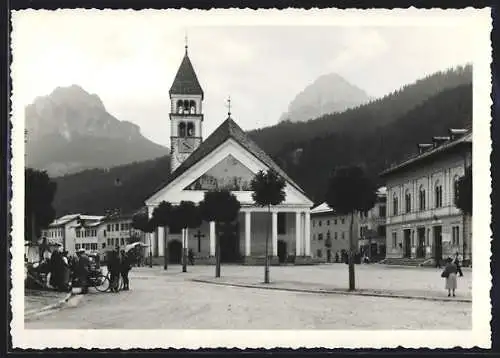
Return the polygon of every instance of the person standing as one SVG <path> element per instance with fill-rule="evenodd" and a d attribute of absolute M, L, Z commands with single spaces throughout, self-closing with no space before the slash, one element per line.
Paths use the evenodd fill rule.
<path fill-rule="evenodd" d="M 129 272 L 131 269 L 131 253 L 126 253 L 123 249 L 121 252 L 121 259 L 120 272 L 123 282 L 123 290 L 128 291 L 129 289 L 129 280 L 128 276 Z"/>
<path fill-rule="evenodd" d="M 455 257 L 453 262 L 456 266 L 457 267 L 457 271 L 460 277 L 463 277 L 463 273 L 461 269 L 461 264 L 460 266 L 461 261 L 462 261 L 460 256 L 458 252 L 456 252 Z"/>
<path fill-rule="evenodd" d="M 109 253 L 108 267 L 110 274 L 110 286 L 111 292 L 118 292 L 118 287 L 120 271 L 120 261 L 118 248 L 117 248 Z"/>
<path fill-rule="evenodd" d="M 457 287 L 457 268 L 452 259 L 449 257 L 446 261 L 446 265 L 444 270 L 441 275 L 441 277 L 445 278 L 445 287 L 448 291 L 448 297 L 450 297 L 450 293 L 452 293 L 454 298 L 455 296 L 455 291 Z"/>
<path fill-rule="evenodd" d="M 90 262 L 89 258 L 86 254 L 84 249 L 79 249 L 77 252 L 78 258 L 77 267 L 78 275 L 80 282 L 82 290 L 82 294 L 84 294 L 88 293 L 88 281 L 90 269 Z"/>

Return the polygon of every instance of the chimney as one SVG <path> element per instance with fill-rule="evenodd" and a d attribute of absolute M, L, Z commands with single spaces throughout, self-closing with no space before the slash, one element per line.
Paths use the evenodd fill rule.
<path fill-rule="evenodd" d="M 422 144 L 418 144 L 418 154 L 422 154 L 423 153 L 427 150 L 431 148 L 433 148 L 433 144 L 427 143 L 420 143 Z"/>
<path fill-rule="evenodd" d="M 432 138 L 433 143 L 434 147 L 435 148 L 450 140 L 450 137 L 446 136 L 436 136 Z"/>
<path fill-rule="evenodd" d="M 453 140 L 457 139 L 461 137 L 469 131 L 466 129 L 455 129 L 451 128 L 450 130 L 449 128 L 449 135 L 451 139 L 452 140 Z"/>

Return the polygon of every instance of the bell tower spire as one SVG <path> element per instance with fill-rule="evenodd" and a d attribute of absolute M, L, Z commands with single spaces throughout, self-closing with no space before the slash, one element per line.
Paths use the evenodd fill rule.
<path fill-rule="evenodd" d="M 171 172 L 174 172 L 191 153 L 196 150 L 201 143 L 202 139 L 202 125 L 203 119 L 202 104 L 204 94 L 192 64 L 188 55 L 188 38 L 186 31 L 185 38 L 185 53 L 172 85 L 169 92 L 171 103 L 170 119 L 171 123 Z"/>

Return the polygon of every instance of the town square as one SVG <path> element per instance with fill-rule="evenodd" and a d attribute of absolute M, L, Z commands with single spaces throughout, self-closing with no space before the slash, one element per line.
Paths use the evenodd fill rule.
<path fill-rule="evenodd" d="M 18 156 L 25 159 L 17 171 L 24 174 L 24 192 L 18 190 L 15 222 L 25 230 L 15 231 L 14 272 L 24 266 L 24 290 L 17 284 L 12 293 L 20 310 L 13 322 L 31 337 L 54 330 L 111 334 L 141 330 L 166 330 L 183 334 L 195 330 L 243 330 L 310 331 L 373 331 L 385 340 L 389 331 L 417 332 L 414 342 L 431 346 L 486 343 L 488 275 L 489 193 L 486 138 L 490 118 L 482 112 L 490 103 L 476 95 L 489 85 L 489 70 L 482 41 L 484 13 L 471 11 L 461 17 L 454 13 L 434 15 L 428 25 L 399 23 L 387 27 L 365 15 L 371 25 L 341 25 L 356 14 L 303 13 L 310 26 L 293 25 L 284 13 L 263 13 L 262 26 L 247 25 L 259 19 L 256 13 L 240 12 L 246 26 L 229 17 L 220 26 L 213 12 L 186 13 L 185 23 L 168 11 L 125 13 L 119 11 L 15 13 L 13 40 L 18 43 L 13 72 L 18 81 L 17 109 Z M 413 9 L 400 15 L 410 22 L 424 14 Z M 95 38 L 86 33 L 91 27 L 101 34 Z M 42 20 L 52 25 L 42 29 L 35 26 Z M 63 341 L 62 333 L 49 339 Z M 401 343 L 394 335 L 391 346 Z"/>

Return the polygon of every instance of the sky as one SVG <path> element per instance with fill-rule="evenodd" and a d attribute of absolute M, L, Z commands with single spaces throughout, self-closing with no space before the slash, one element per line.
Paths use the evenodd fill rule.
<path fill-rule="evenodd" d="M 168 92 L 183 56 L 186 33 L 188 39 L 189 55 L 205 94 L 203 132 L 205 139 L 227 116 L 226 99 L 231 96 L 233 119 L 245 130 L 274 125 L 296 95 L 319 76 L 334 72 L 374 97 L 380 97 L 429 74 L 455 66 L 473 62 L 474 44 L 478 34 L 472 30 L 475 17 L 458 11 L 427 12 L 409 11 L 398 14 L 340 13 L 282 12 L 253 12 L 151 11 L 147 12 L 79 10 L 39 11 L 28 10 L 14 13 L 12 39 L 13 57 L 12 72 L 14 97 L 18 108 L 23 108 L 37 97 L 50 94 L 55 88 L 78 84 L 88 92 L 97 94 L 102 100 L 108 112 L 120 119 L 138 124 L 144 136 L 161 145 L 169 146 L 170 126 L 169 119 L 170 101 Z"/>

